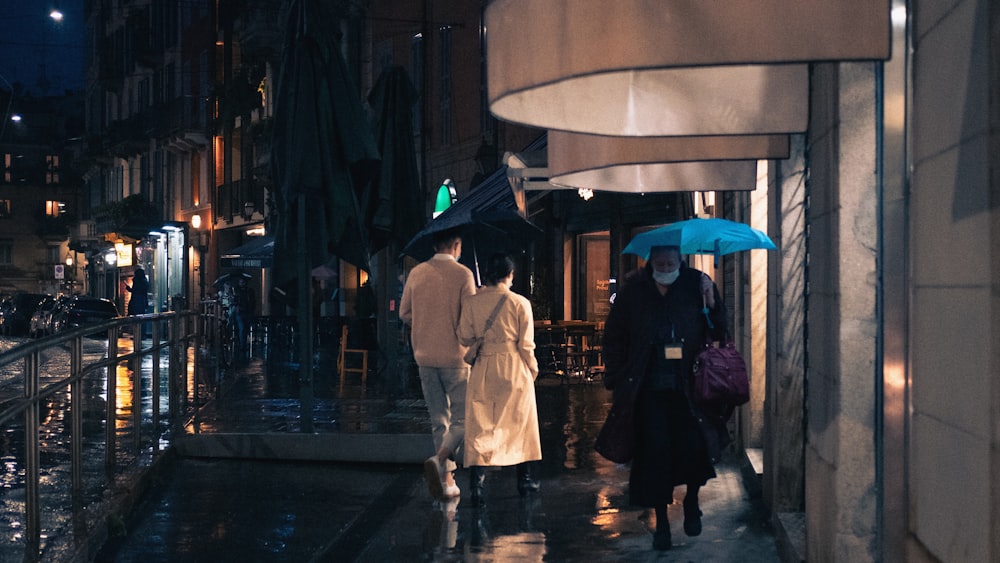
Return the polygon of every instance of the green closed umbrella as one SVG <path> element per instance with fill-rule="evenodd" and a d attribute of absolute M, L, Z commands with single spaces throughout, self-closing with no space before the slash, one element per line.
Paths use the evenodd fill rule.
<path fill-rule="evenodd" d="M 351 80 L 337 42 L 340 13 L 335 11 L 337 4 L 318 0 L 291 0 L 276 97 L 272 146 L 272 172 L 275 185 L 277 213 L 273 270 L 275 286 L 288 288 L 294 282 L 298 287 L 298 315 L 300 334 L 311 335 L 313 323 L 310 296 L 310 270 L 336 256 L 363 269 L 369 270 L 369 252 L 359 200 L 376 168 L 379 158 L 357 90 Z M 300 381 L 302 389 L 302 431 L 312 431 L 312 338 L 300 338 Z"/>
<path fill-rule="evenodd" d="M 396 248 L 404 246 L 423 225 L 425 204 L 424 191 L 421 186 L 414 139 L 412 109 L 418 99 L 418 93 L 403 68 L 399 66 L 392 66 L 382 71 L 367 99 L 374 113 L 373 126 L 377 146 L 382 158 L 378 174 L 363 203 L 372 251 L 376 252 L 394 242 Z"/>

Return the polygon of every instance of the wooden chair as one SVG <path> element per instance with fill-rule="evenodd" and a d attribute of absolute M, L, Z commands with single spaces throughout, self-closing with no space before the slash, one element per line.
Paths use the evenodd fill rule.
<path fill-rule="evenodd" d="M 576 376 L 582 381 L 589 381 L 592 356 L 591 347 L 594 343 L 595 323 L 577 323 L 571 322 L 566 324 L 567 362 L 567 376 Z"/>
<path fill-rule="evenodd" d="M 564 327 L 550 324 L 536 324 L 535 337 L 536 348 L 535 354 L 539 364 L 540 375 L 554 375 L 561 378 L 566 378 L 567 352 L 566 331 Z"/>
<path fill-rule="evenodd" d="M 343 389 L 345 374 L 350 372 L 353 373 L 360 373 L 362 377 L 362 387 L 365 387 L 368 370 L 368 349 L 363 349 L 349 348 L 348 338 L 349 330 L 346 321 L 341 330 L 340 348 L 337 365 L 340 378 L 340 388 Z M 359 358 L 361 367 L 348 367 L 348 362 L 353 360 L 355 363 Z"/>

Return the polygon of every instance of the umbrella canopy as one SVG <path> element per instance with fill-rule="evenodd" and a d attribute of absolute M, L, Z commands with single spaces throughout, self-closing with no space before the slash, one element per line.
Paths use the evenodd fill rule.
<path fill-rule="evenodd" d="M 250 280 L 254 277 L 249 274 L 244 272 L 240 272 L 238 273 L 229 273 L 221 275 L 213 282 L 213 286 L 217 287 L 221 287 L 224 283 L 228 282 L 232 285 L 236 286 L 240 279 Z"/>
<path fill-rule="evenodd" d="M 418 99 L 418 93 L 402 67 L 393 65 L 382 72 L 367 99 L 374 112 L 373 128 L 377 146 L 382 158 L 377 177 L 363 202 L 363 208 L 370 238 L 371 250 L 375 252 L 394 241 L 396 250 L 406 244 L 422 226 L 424 218 L 424 193 L 421 186 L 414 141 L 412 108 Z"/>
<path fill-rule="evenodd" d="M 315 0 L 292 0 L 277 90 L 272 147 L 272 157 L 278 215 L 275 237 L 274 268 L 277 284 L 301 275 L 300 267 L 308 270 L 327 261 L 331 254 L 368 270 L 369 255 L 358 196 L 372 176 L 379 157 L 359 96 L 348 72 L 337 42 L 339 18 L 332 3 Z M 300 229 L 306 229 L 306 264 L 299 264 L 297 236 Z M 298 216 L 297 204 L 304 199 L 305 221 Z"/>
<path fill-rule="evenodd" d="M 540 229 L 521 215 L 506 175 L 506 165 L 492 174 L 468 194 L 431 221 L 412 238 L 403 250 L 405 254 L 424 261 L 434 254 L 432 244 L 435 233 L 453 229 L 461 229 L 464 235 L 463 260 L 467 263 L 472 262 L 474 271 L 478 257 L 499 251 L 515 253 L 522 251 L 528 242 L 542 233 Z"/>
<path fill-rule="evenodd" d="M 625 248 L 622 252 L 637 255 L 644 259 L 648 259 L 652 246 L 678 246 L 682 254 L 710 254 L 716 257 L 740 251 L 755 249 L 776 250 L 776 246 L 766 234 L 745 224 L 718 218 L 701 219 L 701 217 L 669 224 L 637 235 Z"/>
<path fill-rule="evenodd" d="M 338 279 L 338 272 L 329 266 L 329 265 L 324 264 L 311 269 L 311 277 L 320 280 L 329 280 Z"/>

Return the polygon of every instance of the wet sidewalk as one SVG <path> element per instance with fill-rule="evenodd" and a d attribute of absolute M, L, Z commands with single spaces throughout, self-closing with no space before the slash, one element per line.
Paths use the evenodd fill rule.
<path fill-rule="evenodd" d="M 487 561 L 779 561 L 773 535 L 763 505 L 749 494 L 742 479 L 744 463 L 734 455 L 716 468 L 719 475 L 701 490 L 704 530 L 698 538 L 683 535 L 682 486 L 669 509 L 674 547 L 664 553 L 651 550 L 655 516 L 627 503 L 628 467 L 606 461 L 593 451 L 593 443 L 609 404 L 610 394 L 599 385 L 542 378 L 537 386 L 544 458 L 534 470 L 541 483 L 541 493 L 524 499 L 516 493 L 513 468 L 496 469 L 487 476 L 487 507 L 475 510 L 468 501 L 468 472 L 460 469 L 457 478 L 463 494 L 457 503 L 443 505 L 429 497 L 419 462 L 431 453 L 429 429 L 418 383 L 398 374 L 372 374 L 363 388 L 358 380 L 339 381 L 329 368 L 318 370 L 315 386 L 315 433 L 300 433 L 295 370 L 253 361 L 223 387 L 222 395 L 189 429 L 191 441 L 181 447 L 124 527 L 128 534 L 108 542 L 97 560 L 102 561 Z"/>

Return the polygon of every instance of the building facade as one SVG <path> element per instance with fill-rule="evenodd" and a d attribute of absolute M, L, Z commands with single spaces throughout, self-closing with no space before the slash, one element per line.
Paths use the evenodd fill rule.
<path fill-rule="evenodd" d="M 80 210 L 79 197 L 82 181 L 74 166 L 83 130 L 83 114 L 80 93 L 41 97 L 10 91 L 0 91 L 0 106 L 11 109 L 0 129 L 0 260 L 0 292 L 7 294 L 19 291 L 50 294 L 86 292 L 85 277 L 78 268 L 78 257 L 70 246 L 71 234 L 75 234 Z"/>

